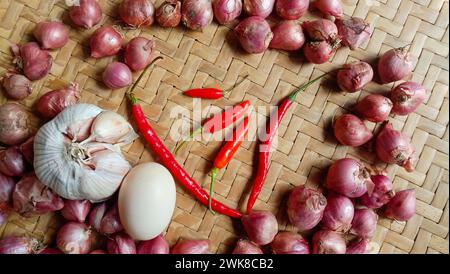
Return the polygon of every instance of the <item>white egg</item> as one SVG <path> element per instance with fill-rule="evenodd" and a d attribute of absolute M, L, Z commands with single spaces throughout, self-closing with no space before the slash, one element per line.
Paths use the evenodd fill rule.
<path fill-rule="evenodd" d="M 119 193 L 118 201 L 120 220 L 127 233 L 135 240 L 148 240 L 154 238 L 165 231 L 171 220 L 175 206 L 176 198 L 176 190 L 174 180 L 170 172 L 163 166 L 157 163 L 150 162 L 137 165 L 127 174 L 122 183 Z"/>

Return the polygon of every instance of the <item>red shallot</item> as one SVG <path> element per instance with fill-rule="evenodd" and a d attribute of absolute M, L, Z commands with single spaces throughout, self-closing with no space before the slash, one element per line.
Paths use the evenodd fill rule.
<path fill-rule="evenodd" d="M 119 62 L 113 62 L 109 64 L 108 65 L 102 75 L 103 81 L 106 86 L 112 89 L 122 88 L 128 86 L 132 83 L 132 75 L 131 71 L 128 66 L 123 63 Z"/>
<path fill-rule="evenodd" d="M 322 230 L 317 232 L 313 235 L 312 242 L 312 254 L 346 254 L 346 243 L 343 237 L 339 233 L 329 230 Z"/>
<path fill-rule="evenodd" d="M 256 16 L 252 16 L 247 18 L 242 21 L 235 27 L 234 32 L 240 43 L 243 49 L 250 53 L 261 53 L 265 51 L 268 47 L 273 37 L 273 34 L 268 23 L 264 18 Z"/>
<path fill-rule="evenodd" d="M 300 49 L 304 45 L 305 41 L 305 37 L 302 28 L 300 24 L 294 21 L 290 20 L 285 20 L 287 21 L 282 21 L 278 24 L 272 29 L 273 34 L 273 38 L 268 46 L 271 48 L 292 51 Z"/>
<path fill-rule="evenodd" d="M 334 162 L 329 169 L 326 180 L 326 184 L 327 188 L 350 198 L 355 198 L 361 196 L 368 191 L 371 193 L 374 187 L 372 182 L 368 171 L 363 164 L 356 160 L 351 158 L 343 158 Z"/>
<path fill-rule="evenodd" d="M 36 109 L 39 114 L 43 117 L 47 119 L 51 119 L 55 117 L 64 109 L 68 107 L 76 104 L 80 98 L 80 94 L 78 88 L 78 84 L 72 82 L 69 86 L 59 89 L 48 92 L 43 95 L 39 99 L 36 104 Z"/>
<path fill-rule="evenodd" d="M 333 193 L 330 193 L 327 198 L 327 205 L 324 211 L 322 221 L 322 225 L 324 228 L 338 232 L 346 232 L 351 228 L 352 221 L 354 214 L 354 207 L 353 203 L 350 199 L 345 196 Z"/>
<path fill-rule="evenodd" d="M 274 7 L 275 1 L 276 0 L 243 0 L 243 7 L 246 13 L 250 16 L 258 16 L 264 18 L 268 17 L 272 12 Z"/>
<path fill-rule="evenodd" d="M 213 3 L 213 7 L 214 15 L 217 21 L 221 24 L 226 24 L 232 21 L 238 17 L 239 17 L 242 11 L 242 0 L 213 0 L 212 5 Z"/>
<path fill-rule="evenodd" d="M 369 240 L 370 239 L 364 238 L 357 238 L 348 244 L 346 250 L 346 254 L 366 254 L 368 250 Z"/>
<path fill-rule="evenodd" d="M 367 193 L 361 196 L 360 200 L 361 204 L 369 208 L 377 209 L 381 207 L 390 201 L 393 196 L 394 196 L 393 185 L 391 181 L 387 176 L 381 175 L 374 175 L 370 177 L 374 184 L 374 188 L 372 194 L 370 195 Z"/>
<path fill-rule="evenodd" d="M 181 11 L 183 24 L 188 28 L 192 30 L 202 30 L 208 26 L 212 22 L 213 18 L 213 11 L 212 7 L 211 0 L 184 0 L 182 3 L 182 7 Z"/>
<path fill-rule="evenodd" d="M 339 19 L 335 22 L 337 26 L 339 35 L 341 39 L 343 44 L 347 46 L 352 50 L 354 50 L 369 40 L 372 32 L 370 26 L 370 24 L 366 23 L 363 19 L 354 17 L 347 19 Z"/>
<path fill-rule="evenodd" d="M 121 35 L 111 26 L 102 26 L 95 31 L 91 36 L 90 41 L 91 57 L 96 58 L 100 58 L 108 56 L 116 55 L 121 48 L 123 40 Z"/>
<path fill-rule="evenodd" d="M 390 113 L 393 106 L 392 101 L 388 98 L 384 96 L 377 94 L 371 94 L 366 96 L 355 106 L 354 111 L 358 113 L 361 117 L 367 120 L 375 123 L 384 121 L 388 119 Z"/>
<path fill-rule="evenodd" d="M 310 252 L 309 247 L 309 243 L 299 234 L 291 232 L 286 231 L 282 231 L 277 234 L 271 244 L 271 249 L 274 254 L 309 254 Z"/>
<path fill-rule="evenodd" d="M 263 253 L 259 246 L 258 246 L 250 241 L 249 241 L 245 239 L 239 239 L 232 253 L 233 254 L 263 254 Z"/>
<path fill-rule="evenodd" d="M 57 49 L 62 47 L 68 42 L 69 38 L 69 31 L 62 23 L 54 21 L 44 21 L 46 22 L 41 22 L 37 24 L 33 32 L 34 37 L 36 38 L 41 45 L 43 49 Z"/>
<path fill-rule="evenodd" d="M 64 208 L 61 211 L 62 216 L 67 220 L 70 221 L 80 222 L 80 223 L 84 222 L 89 212 L 91 205 L 91 203 L 87 200 L 65 200 L 64 204 Z"/>
<path fill-rule="evenodd" d="M 62 251 L 56 248 L 46 248 L 44 249 L 37 254 L 65 254 Z"/>
<path fill-rule="evenodd" d="M 294 20 L 298 19 L 306 13 L 308 9 L 310 0 L 277 0 L 275 6 L 276 11 L 279 16 L 284 19 L 289 20 Z"/>
<path fill-rule="evenodd" d="M 346 64 L 338 71 L 337 76 L 337 83 L 341 89 L 347 92 L 354 92 L 358 91 L 362 89 L 372 80 L 373 76 L 373 72 L 372 68 L 368 63 L 360 61 L 352 62 L 353 63 Z"/>
<path fill-rule="evenodd" d="M 102 17 L 102 11 L 100 6 L 96 0 L 78 0 L 79 5 L 74 5 L 70 8 L 69 12 L 69 16 L 71 20 L 76 26 L 88 29 L 94 26 L 99 23 Z"/>
<path fill-rule="evenodd" d="M 411 172 L 414 170 L 414 165 L 418 157 L 415 154 L 415 149 L 411 142 L 409 138 L 404 135 L 399 131 L 395 130 L 390 122 L 386 122 L 376 138 L 375 147 L 378 158 L 384 162 L 391 164 L 396 164 L 405 168 L 406 171 Z"/>
<path fill-rule="evenodd" d="M 206 254 L 208 253 L 209 245 L 209 240 L 181 240 L 171 249 L 171 254 Z"/>
<path fill-rule="evenodd" d="M 135 37 L 125 46 L 124 51 L 124 62 L 130 69 L 134 71 L 138 71 L 143 69 L 147 67 L 151 62 L 153 60 L 152 55 L 152 51 L 155 46 L 154 41 L 143 37 Z"/>
<path fill-rule="evenodd" d="M 378 215 L 371 209 L 361 208 L 363 209 L 356 209 L 354 215 L 351 226 L 350 233 L 364 238 L 370 238 L 374 236 L 376 231 L 378 218 Z"/>
<path fill-rule="evenodd" d="M 99 249 L 96 250 L 94 250 L 89 253 L 90 254 L 106 254 L 108 253 L 103 250 Z"/>
<path fill-rule="evenodd" d="M 108 209 L 108 210 L 103 217 L 101 221 L 100 230 L 99 232 L 106 234 L 113 234 L 121 231 L 123 228 L 119 218 L 117 202 L 112 207 Z"/>
<path fill-rule="evenodd" d="M 23 176 L 27 171 L 27 163 L 25 158 L 18 147 L 10 147 L 0 151 L 0 172 L 8 176 L 14 177 L 19 176 Z"/>
<path fill-rule="evenodd" d="M 334 122 L 334 134 L 337 140 L 343 145 L 349 146 L 356 147 L 360 146 L 369 141 L 373 136 L 372 132 L 367 128 L 363 121 L 360 120 L 357 116 L 350 114 L 344 114 L 337 118 Z"/>
<path fill-rule="evenodd" d="M 335 24 L 331 20 L 325 19 L 315 19 L 317 20 L 303 22 L 302 25 L 309 38 L 314 41 L 326 41 L 330 43 L 334 42 L 337 38 L 338 34 L 338 30 Z"/>
<path fill-rule="evenodd" d="M 68 254 L 86 254 L 90 252 L 92 245 L 93 241 L 92 232 L 85 224 L 76 222 L 68 222 L 60 228 L 57 234 L 56 238 L 56 242 L 57 246 L 63 253 Z"/>
<path fill-rule="evenodd" d="M 278 223 L 275 216 L 271 212 L 267 211 L 252 211 L 251 213 L 242 217 L 241 220 L 249 239 L 253 242 L 259 245 L 265 245 L 271 243 L 278 231 Z"/>
<path fill-rule="evenodd" d="M 15 57 L 13 61 L 29 80 L 33 81 L 35 80 L 39 80 L 46 76 L 49 72 L 52 66 L 52 58 L 47 50 L 41 49 L 39 45 L 35 42 L 29 42 L 21 46 L 13 44 L 11 47 Z"/>
<path fill-rule="evenodd" d="M 24 236 L 8 236 L 0 239 L 0 254 L 26 254 L 39 253 L 39 250 L 42 249 L 42 245 L 35 239 L 30 237 Z"/>
<path fill-rule="evenodd" d="M 99 204 L 91 210 L 90 215 L 89 213 L 88 223 L 95 231 L 100 232 L 101 228 L 101 223 L 104 216 L 106 212 L 107 208 L 107 206 L 105 202 Z"/>
<path fill-rule="evenodd" d="M 32 92 L 32 85 L 30 80 L 23 75 L 12 72 L 7 72 L 2 79 L 2 85 L 8 98 L 16 100 L 20 100 L 24 99 L 29 96 Z"/>
<path fill-rule="evenodd" d="M 413 217 L 416 211 L 416 204 L 415 191 L 412 189 L 406 189 L 408 190 L 403 190 L 396 193 L 394 197 L 385 205 L 383 213 L 385 217 L 398 221 L 406 221 Z"/>
<path fill-rule="evenodd" d="M 315 0 L 314 4 L 317 9 L 322 13 L 327 16 L 332 16 L 336 18 L 341 18 L 343 15 L 343 9 L 340 0 Z"/>
<path fill-rule="evenodd" d="M 143 26 L 148 26 L 153 24 L 154 18 L 155 9 L 152 2 L 149 0 L 123 0 L 119 6 L 119 15 L 124 22 L 129 25 L 137 28 Z"/>
<path fill-rule="evenodd" d="M 327 201 L 324 195 L 319 191 L 301 186 L 296 186 L 293 190 L 288 199 L 287 206 L 287 211 L 290 222 L 301 232 L 314 228 L 322 219 L 324 210 L 327 204 Z"/>
<path fill-rule="evenodd" d="M 331 58 L 335 51 L 336 47 L 336 46 L 331 44 L 326 41 L 314 41 L 312 42 L 307 42 L 303 48 L 303 51 L 305 56 L 308 61 L 314 64 L 321 64 L 327 62 Z"/>
<path fill-rule="evenodd" d="M 8 204 L 11 200 L 13 191 L 15 186 L 15 182 L 12 178 L 1 173 L 0 174 L 0 205 L 3 203 Z"/>
<path fill-rule="evenodd" d="M 179 24 L 181 20 L 181 2 L 176 0 L 166 0 L 166 1 L 162 3 L 156 11 L 155 16 L 156 20 L 159 24 L 160 26 L 169 28 L 169 27 L 173 28 L 179 25 Z"/>
<path fill-rule="evenodd" d="M 0 228 L 5 222 L 6 224 L 10 211 L 9 207 L 8 207 L 3 203 L 0 202 Z"/>
<path fill-rule="evenodd" d="M 167 242 L 163 236 L 159 235 L 153 239 L 145 241 L 140 242 L 137 248 L 137 254 L 168 254 L 170 253 L 169 248 L 169 246 Z"/>
<path fill-rule="evenodd" d="M 22 105 L 14 103 L 6 103 L 0 106 L 0 143 L 7 145 L 19 145 L 25 141 L 36 132 L 37 120 L 32 114 L 25 109 Z"/>
<path fill-rule="evenodd" d="M 421 85 L 415 82 L 404 82 L 393 89 L 390 93 L 390 97 L 393 103 L 392 113 L 399 115 L 407 115 L 413 112 L 417 109 L 427 96 L 427 92 L 425 88 Z"/>
<path fill-rule="evenodd" d="M 380 79 L 383 84 L 389 83 L 401 80 L 405 78 L 410 75 L 413 69 L 413 65 L 412 58 L 407 46 L 406 47 L 391 49 L 384 53 L 380 58 L 377 66 L 378 72 Z"/>
<path fill-rule="evenodd" d="M 20 144 L 19 148 L 23 156 L 24 156 L 28 163 L 33 164 L 34 154 L 34 136 L 33 136 L 29 138 L 24 142 L 25 143 Z"/>
<path fill-rule="evenodd" d="M 107 243 L 107 249 L 109 254 L 136 254 L 136 246 L 134 240 L 128 235 L 124 233 L 119 233 L 109 237 Z"/>

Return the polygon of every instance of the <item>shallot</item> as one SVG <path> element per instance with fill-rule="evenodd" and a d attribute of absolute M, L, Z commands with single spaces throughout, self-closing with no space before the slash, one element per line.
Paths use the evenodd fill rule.
<path fill-rule="evenodd" d="M 91 57 L 96 58 L 100 58 L 108 56 L 116 55 L 121 48 L 123 40 L 121 35 L 111 26 L 102 26 L 95 31 L 91 36 L 90 41 Z"/>
<path fill-rule="evenodd" d="M 137 28 L 143 26 L 148 26 L 152 24 L 154 20 L 155 9 L 151 0 L 123 0 L 120 5 L 118 11 L 119 11 L 119 15 L 124 22 L 129 25 Z"/>
<path fill-rule="evenodd" d="M 59 210 L 64 207 L 64 203 L 62 199 L 38 180 L 34 174 L 28 174 L 23 177 L 15 186 L 12 196 L 13 200 L 13 206 L 14 210 L 23 216 L 28 217 L 38 214 L 45 214 L 45 213 Z"/>
<path fill-rule="evenodd" d="M 330 43 L 334 42 L 338 36 L 338 30 L 335 24 L 331 20 L 325 19 L 315 19 L 317 20 L 303 22 L 302 25 L 310 39 L 314 41 L 326 41 Z"/>
<path fill-rule="evenodd" d="M 18 145 L 22 143 L 35 133 L 37 124 L 37 119 L 21 105 L 14 103 L 7 103 L 0 106 L 0 143 L 7 145 Z"/>
<path fill-rule="evenodd" d="M 339 233 L 329 230 L 320 230 L 313 235 L 312 242 L 312 254 L 346 254 L 346 243 L 343 237 Z"/>
<path fill-rule="evenodd" d="M 351 228 L 349 232 L 360 237 L 366 238 L 370 238 L 374 236 L 376 231 L 377 226 L 378 216 L 372 209 L 363 208 L 361 209 L 356 209 L 354 215 L 352 222 Z"/>
<path fill-rule="evenodd" d="M 352 201 L 348 198 L 342 195 L 332 193 L 327 196 L 327 205 L 324 211 L 322 222 L 322 226 L 327 229 L 339 232 L 346 232 L 351 228 L 352 221 L 354 214 L 354 206 Z"/>
<path fill-rule="evenodd" d="M 352 50 L 354 50 L 362 45 L 368 41 L 370 37 L 372 32 L 370 26 L 370 24 L 366 23 L 363 19 L 354 17 L 347 19 L 339 19 L 335 22 L 337 26 L 339 35 L 341 39 L 343 44 L 347 46 Z"/>
<path fill-rule="evenodd" d="M 106 202 L 105 204 L 104 202 L 99 204 L 94 208 L 92 209 L 89 215 L 88 222 L 88 223 L 95 231 L 100 232 L 101 228 L 101 223 L 104 216 L 106 212 L 107 208 Z"/>
<path fill-rule="evenodd" d="M 278 233 L 275 237 L 271 244 L 271 249 L 274 254 L 309 254 L 310 252 L 309 247 L 309 243 L 299 234 L 291 232 L 284 231 Z"/>
<path fill-rule="evenodd" d="M 57 49 L 62 47 L 68 42 L 69 38 L 69 31 L 62 23 L 54 21 L 48 21 L 44 22 L 41 22 L 37 24 L 33 32 L 34 36 L 42 46 L 43 49 Z"/>
<path fill-rule="evenodd" d="M 262 250 L 255 244 L 245 239 L 240 239 L 237 243 L 232 253 L 233 254 L 263 254 Z"/>
<path fill-rule="evenodd" d="M 303 51 L 305 56 L 308 61 L 314 64 L 321 64 L 327 62 L 335 52 L 336 46 L 329 43 L 330 42 L 324 41 L 315 41 L 311 42 L 307 42 L 303 48 Z"/>
<path fill-rule="evenodd" d="M 35 42 L 29 42 L 21 46 L 13 44 L 11 48 L 15 56 L 13 61 L 29 80 L 33 81 L 35 80 L 39 80 L 46 76 L 49 72 L 52 66 L 52 58 L 47 50 L 41 49 L 39 45 Z"/>
<path fill-rule="evenodd" d="M 108 210 L 103 217 L 101 221 L 100 227 L 100 231 L 99 232 L 106 234 L 113 234 L 121 231 L 123 228 L 119 218 L 117 203 L 115 203 L 112 207 L 108 209 Z"/>
<path fill-rule="evenodd" d="M 378 72 L 380 79 L 383 84 L 389 83 L 401 80 L 405 78 L 410 75 L 413 69 L 413 65 L 412 58 L 407 46 L 406 47 L 391 49 L 384 53 L 380 58 L 377 66 Z"/>
<path fill-rule="evenodd" d="M 355 147 L 361 146 L 372 138 L 373 136 L 372 132 L 367 128 L 363 121 L 360 120 L 357 116 L 350 114 L 344 114 L 337 118 L 334 122 L 333 129 L 334 127 L 334 134 L 337 140 L 343 145 Z"/>
<path fill-rule="evenodd" d="M 354 109 L 361 117 L 367 120 L 375 123 L 384 121 L 388 119 L 390 113 L 393 106 L 392 101 L 388 98 L 384 96 L 377 94 L 372 94 L 365 96 L 362 100 L 358 102 Z"/>
<path fill-rule="evenodd" d="M 288 199 L 287 206 L 287 211 L 290 222 L 301 232 L 314 228 L 322 219 L 324 210 L 327 204 L 327 200 L 322 193 L 316 190 L 304 187 L 305 186 L 296 186 L 293 190 Z"/>
<path fill-rule="evenodd" d="M 276 11 L 279 16 L 284 19 L 289 20 L 294 20 L 298 19 L 306 13 L 308 9 L 310 0 L 277 0 L 275 6 Z"/>
<path fill-rule="evenodd" d="M 208 253 L 209 245 L 209 240 L 181 240 L 171 249 L 171 254 L 206 254 Z"/>
<path fill-rule="evenodd" d="M 168 254 L 170 253 L 169 249 L 169 245 L 163 236 L 159 235 L 153 239 L 145 241 L 140 242 L 137 248 L 137 254 Z"/>
<path fill-rule="evenodd" d="M 374 184 L 374 188 L 372 194 L 370 195 L 367 193 L 361 196 L 360 200 L 361 204 L 369 208 L 377 209 L 381 207 L 390 201 L 393 196 L 394 196 L 393 185 L 391 181 L 387 176 L 381 175 L 371 175 L 371 179 Z"/>
<path fill-rule="evenodd" d="M 65 254 L 62 251 L 56 248 L 48 248 L 48 247 L 44 249 L 37 254 Z"/>
<path fill-rule="evenodd" d="M 18 147 L 10 147 L 0 151 L 0 172 L 8 176 L 14 177 L 19 176 L 23 176 L 27 172 L 28 168 L 27 163 L 25 158 Z"/>
<path fill-rule="evenodd" d="M 181 11 L 183 24 L 188 28 L 194 30 L 202 30 L 208 26 L 212 22 L 213 18 L 213 10 L 211 0 L 184 0 L 182 3 L 182 7 Z"/>
<path fill-rule="evenodd" d="M 15 182 L 12 178 L 1 173 L 0 174 L 0 205 L 3 203 L 8 204 L 11 200 L 13 191 L 15 186 Z"/>
<path fill-rule="evenodd" d="M 246 13 L 250 16 L 258 16 L 264 18 L 268 17 L 272 12 L 274 7 L 275 1 L 276 0 L 243 0 L 243 7 Z"/>
<path fill-rule="evenodd" d="M 278 223 L 275 216 L 271 212 L 267 211 L 252 211 L 251 213 L 242 217 L 241 220 L 249 239 L 253 242 L 259 245 L 265 245 L 271 243 L 278 231 Z"/>
<path fill-rule="evenodd" d="M 368 171 L 363 164 L 356 160 L 351 158 L 343 158 L 334 162 L 329 169 L 326 180 L 326 185 L 329 189 L 346 196 L 350 198 L 355 198 L 361 196 L 369 190 L 369 195 L 372 191 L 374 186 L 372 182 Z"/>
<path fill-rule="evenodd" d="M 157 22 L 158 22 L 160 26 L 165 27 L 170 27 L 174 28 L 174 27 L 178 26 L 181 20 L 181 2 L 177 0 L 166 0 L 166 1 L 162 3 L 156 11 L 155 16 Z"/>
<path fill-rule="evenodd" d="M 409 138 L 404 135 L 399 131 L 395 130 L 390 122 L 386 122 L 376 138 L 375 147 L 378 158 L 384 162 L 391 164 L 396 164 L 405 168 L 406 171 L 411 172 L 414 170 L 414 166 L 413 166 L 417 159 L 417 157 L 415 153 L 415 149 L 411 142 Z"/>
<path fill-rule="evenodd" d="M 239 17 L 242 11 L 242 0 L 213 0 L 212 4 L 213 6 L 214 15 L 217 21 L 221 24 L 226 24 L 232 21 L 238 17 Z"/>
<path fill-rule="evenodd" d="M 393 89 L 390 93 L 390 97 L 393 103 L 392 113 L 399 115 L 407 115 L 413 112 L 417 109 L 427 96 L 427 92 L 425 88 L 421 85 L 415 82 L 404 82 Z"/>
<path fill-rule="evenodd" d="M 242 21 L 235 27 L 234 32 L 240 43 L 243 49 L 250 53 L 261 53 L 265 51 L 268 47 L 273 37 L 273 34 L 268 23 L 264 18 L 256 16 L 252 16 L 247 18 Z"/>
<path fill-rule="evenodd" d="M 385 205 L 383 212 L 384 216 L 391 219 L 399 221 L 406 221 L 413 217 L 415 213 L 416 209 L 416 204 L 415 191 L 412 189 L 406 189 L 408 190 L 403 190 L 396 193 L 394 197 Z"/>
<path fill-rule="evenodd" d="M 43 117 L 47 119 L 51 119 L 55 117 L 64 109 L 68 107 L 76 104 L 81 97 L 78 88 L 78 84 L 72 83 L 68 86 L 63 88 L 50 91 L 46 93 L 40 97 L 36 104 L 36 111 Z"/>
<path fill-rule="evenodd" d="M 7 97 L 16 100 L 20 100 L 24 99 L 29 96 L 32 92 L 32 85 L 30 80 L 23 75 L 12 72 L 7 72 L 2 79 L 2 85 L 6 92 Z"/>
<path fill-rule="evenodd" d="M 346 64 L 338 71 L 337 76 L 337 83 L 341 89 L 347 92 L 354 92 L 358 91 L 362 89 L 372 80 L 373 76 L 373 72 L 372 68 L 368 63 L 360 61 L 352 62 L 353 63 Z"/>
<path fill-rule="evenodd" d="M 24 236 L 8 236 L 0 239 L 0 254 L 26 254 L 39 253 L 39 250 L 42 249 L 42 245 L 35 239 L 30 237 Z"/>
<path fill-rule="evenodd" d="M 3 203 L 0 202 L 0 227 L 7 221 L 9 214 L 10 210 L 8 206 Z"/>
<path fill-rule="evenodd" d="M 130 69 L 134 71 L 138 71 L 143 69 L 147 67 L 151 62 L 153 60 L 152 55 L 152 51 L 155 46 L 154 41 L 143 37 L 135 37 L 125 46 L 124 51 L 124 62 Z"/>
<path fill-rule="evenodd" d="M 64 204 L 64 208 L 61 211 L 62 216 L 67 220 L 69 221 L 84 222 L 89 212 L 91 205 L 91 203 L 87 200 L 65 200 Z"/>
<path fill-rule="evenodd" d="M 128 235 L 124 233 L 121 233 L 110 236 L 107 242 L 107 249 L 109 254 L 136 254 L 136 246 L 134 240 Z"/>
<path fill-rule="evenodd" d="M 341 18 L 343 15 L 343 9 L 340 0 L 315 0 L 314 4 L 317 9 L 322 13 L 327 16 L 331 16 L 337 18 Z"/>
<path fill-rule="evenodd" d="M 56 238 L 56 242 L 57 246 L 63 253 L 68 254 L 86 254 L 90 252 L 93 242 L 92 232 L 85 224 L 76 222 L 68 222 L 60 228 L 57 234 Z"/>
<path fill-rule="evenodd" d="M 69 16 L 71 20 L 76 26 L 81 27 L 88 29 L 94 26 L 99 23 L 102 17 L 102 11 L 100 6 L 96 0 L 78 0 L 79 5 L 74 5 L 70 8 L 69 12 Z"/>
<path fill-rule="evenodd" d="M 28 163 L 33 164 L 34 154 L 34 136 L 33 136 L 29 138 L 24 142 L 25 143 L 20 144 L 19 148 L 23 156 L 24 156 Z"/>
<path fill-rule="evenodd" d="M 305 37 L 301 25 L 294 21 L 290 20 L 286 20 L 281 22 L 275 26 L 272 30 L 273 34 L 273 38 L 268 46 L 271 48 L 292 51 L 300 49 L 305 43 Z"/>
<path fill-rule="evenodd" d="M 106 254 L 108 253 L 103 250 L 99 249 L 96 250 L 94 250 L 89 253 L 90 254 Z"/>
<path fill-rule="evenodd" d="M 365 238 L 357 238 L 348 244 L 346 250 L 346 254 L 366 254 L 367 252 L 368 247 L 369 243 L 369 239 Z"/>
<path fill-rule="evenodd" d="M 123 63 L 119 62 L 112 62 L 106 67 L 102 75 L 103 83 L 108 87 L 112 89 L 122 88 L 128 86 L 132 83 L 132 74 L 128 66 Z"/>

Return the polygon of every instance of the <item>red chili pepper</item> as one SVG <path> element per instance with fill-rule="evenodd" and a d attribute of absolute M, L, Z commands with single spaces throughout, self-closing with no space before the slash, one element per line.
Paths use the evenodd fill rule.
<path fill-rule="evenodd" d="M 184 95 L 196 98 L 211 99 L 219 99 L 223 97 L 228 93 L 230 92 L 238 85 L 248 77 L 248 75 L 245 75 L 240 81 L 236 82 L 233 86 L 228 89 L 222 91 L 222 90 L 215 88 L 202 88 L 192 89 L 188 90 L 183 93 Z"/>
<path fill-rule="evenodd" d="M 249 117 L 246 117 L 240 125 L 234 130 L 232 139 L 228 141 L 224 144 L 214 160 L 214 166 L 211 171 L 210 198 L 209 203 L 209 207 L 211 211 L 213 211 L 211 205 L 213 191 L 213 187 L 218 171 L 226 166 L 232 158 L 233 156 L 240 146 L 248 132 L 249 128 Z"/>
<path fill-rule="evenodd" d="M 246 100 L 233 106 L 232 108 L 228 108 L 220 113 L 213 116 L 205 120 L 202 126 L 197 129 L 185 140 L 176 147 L 175 155 L 179 150 L 187 141 L 191 140 L 197 134 L 203 132 L 213 133 L 223 129 L 234 123 L 246 113 L 248 109 L 251 105 L 250 101 Z"/>
<path fill-rule="evenodd" d="M 163 165 L 167 168 L 177 181 L 178 181 L 193 195 L 204 205 L 209 205 L 209 196 L 207 192 L 200 187 L 178 163 L 174 157 L 159 138 L 156 133 L 146 119 L 143 111 L 132 92 L 150 65 L 149 65 L 138 78 L 128 93 L 129 99 L 132 105 L 132 115 L 138 127 L 139 131 L 146 141 L 148 145 L 158 157 Z M 235 218 L 239 218 L 243 215 L 241 213 L 213 199 L 210 204 L 214 210 L 222 214 Z"/>
<path fill-rule="evenodd" d="M 269 159 L 270 147 L 275 136 L 277 132 L 279 126 L 284 116 L 289 109 L 292 105 L 297 95 L 301 91 L 303 91 L 311 85 L 329 73 L 325 73 L 303 85 L 297 89 L 293 92 L 280 103 L 278 110 L 274 115 L 277 115 L 275 120 L 269 117 L 269 122 L 273 123 L 273 125 L 268 125 L 266 129 L 266 136 L 262 140 L 259 146 L 258 159 L 258 166 L 257 173 L 253 181 L 252 186 L 251 192 L 247 204 L 247 214 L 250 213 L 261 191 L 268 173 L 269 167 Z"/>

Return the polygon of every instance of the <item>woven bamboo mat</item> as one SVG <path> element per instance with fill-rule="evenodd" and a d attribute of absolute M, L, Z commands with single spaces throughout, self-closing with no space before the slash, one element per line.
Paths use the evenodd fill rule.
<path fill-rule="evenodd" d="M 175 119 L 169 116 L 173 107 L 180 105 L 193 110 L 193 101 L 181 95 L 182 90 L 194 87 L 222 84 L 229 87 L 248 72 L 249 77 L 225 99 L 217 101 L 202 101 L 202 109 L 207 110 L 211 105 L 223 107 L 248 98 L 254 106 L 275 105 L 293 89 L 311 77 L 336 68 L 354 59 L 369 60 L 391 48 L 410 44 L 415 61 L 413 80 L 423 84 L 432 93 L 415 113 L 405 117 L 390 117 L 395 126 L 411 137 L 420 157 L 414 173 L 408 173 L 396 166 L 389 166 L 387 170 L 397 189 L 415 188 L 417 198 L 417 214 L 406 223 L 394 222 L 381 218 L 371 246 L 372 253 L 448 253 L 449 199 L 449 134 L 448 57 L 449 31 L 448 27 L 449 3 L 445 0 L 360 0 L 343 0 L 346 15 L 365 18 L 374 28 L 371 39 L 364 49 L 353 51 L 343 48 L 337 52 L 330 63 L 315 66 L 304 62 L 301 56 L 289 55 L 282 51 L 269 50 L 260 55 L 249 55 L 242 52 L 229 34 L 229 28 L 214 23 L 202 32 L 192 32 L 180 27 L 173 29 L 164 29 L 157 27 L 126 31 L 126 40 L 141 35 L 155 40 L 157 49 L 165 58 L 145 76 L 138 89 L 138 94 L 148 119 L 169 148 L 173 149 L 176 144 L 168 135 Z M 335 160 L 345 156 L 356 157 L 367 163 L 383 167 L 369 150 L 339 146 L 330 134 L 329 124 L 334 114 L 344 111 L 365 94 L 388 91 L 392 86 L 370 83 L 363 92 L 352 94 L 341 94 L 335 85 L 315 85 L 296 98 L 298 104 L 288 112 L 279 130 L 279 145 L 271 157 L 271 165 L 267 182 L 256 205 L 256 209 L 269 209 L 277 215 L 281 229 L 294 230 L 287 222 L 284 205 L 287 192 L 294 186 L 303 184 L 318 188 L 324 178 L 323 171 Z M 51 52 L 54 62 L 50 75 L 34 83 L 33 94 L 21 103 L 29 107 L 44 93 L 73 81 L 77 82 L 82 89 L 82 100 L 127 115 L 127 102 L 124 98 L 125 89 L 110 91 L 100 84 L 102 69 L 116 57 L 95 60 L 88 57 L 88 38 L 93 30 L 82 31 L 71 28 L 69 43 L 61 50 Z M 213 215 L 177 185 L 177 206 L 166 236 L 171 245 L 180 238 L 208 238 L 211 242 L 210 252 L 229 252 L 242 232 L 239 224 L 224 216 Z M 11 67 L 10 42 L 21 43 L 32 39 L 31 33 L 36 23 L 48 19 L 66 20 L 66 7 L 63 0 L 0 0 L 0 74 Z M 246 141 L 226 169 L 219 174 L 215 197 L 233 207 L 244 208 L 253 172 L 254 142 Z M 52 214 L 26 219 L 13 214 L 7 223 L 0 228 L 0 236 L 30 233 L 50 243 L 54 240 L 55 232 L 61 221 L 59 217 Z M 220 142 L 190 142 L 177 159 L 197 181 L 209 181 L 207 174 Z M 126 148 L 126 156 L 133 164 L 154 160 L 141 139 Z M 102 23 L 117 23 L 116 8 L 120 0 L 99 0 L 104 12 Z M 313 13 L 308 13 L 302 20 L 313 18 Z M 7 100 L 0 93 L 0 105 Z"/>

